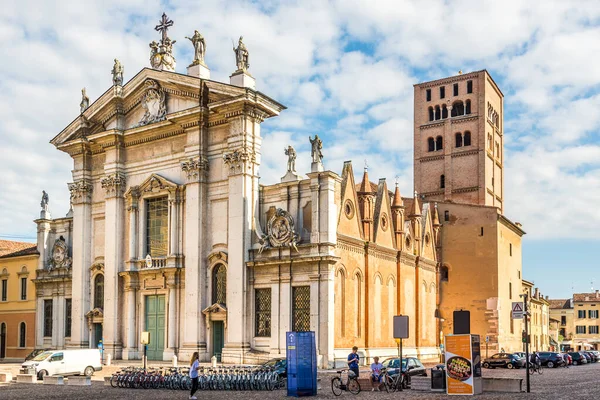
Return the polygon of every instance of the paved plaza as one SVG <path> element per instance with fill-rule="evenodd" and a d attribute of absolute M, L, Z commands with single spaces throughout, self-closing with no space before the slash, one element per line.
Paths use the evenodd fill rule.
<path fill-rule="evenodd" d="M 531 380 L 531 387 L 532 393 L 486 393 L 476 398 L 485 399 L 592 399 L 600 397 L 600 363 L 576 367 L 553 369 L 544 369 L 542 375 L 534 375 Z M 14 383 L 0 386 L 0 399 L 29 399 L 33 398 L 54 399 L 84 399 L 88 400 L 101 399 L 188 399 L 188 393 L 183 391 L 131 389 L 123 389 L 107 387 L 99 380 L 100 376 L 96 376 L 91 387 L 50 386 L 39 384 L 18 384 Z M 350 398 L 390 399 L 394 398 L 435 399 L 450 398 L 442 394 L 418 390 L 411 390 L 400 393 L 388 394 L 384 392 L 372 392 L 368 389 L 355 396 L 349 393 L 343 393 L 341 397 Z M 196 393 L 200 399 L 216 399 L 231 398 L 268 400 L 285 397 L 286 391 L 280 390 L 271 392 L 239 392 L 207 391 Z M 524 377 L 524 370 L 512 370 L 496 369 L 483 371 L 485 377 Z M 329 385 L 331 373 L 320 373 L 323 388 L 319 392 L 318 398 L 336 398 L 332 393 Z"/>

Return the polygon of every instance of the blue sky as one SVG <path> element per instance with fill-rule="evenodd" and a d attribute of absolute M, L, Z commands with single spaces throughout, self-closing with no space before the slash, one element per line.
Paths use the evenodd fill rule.
<path fill-rule="evenodd" d="M 251 73 L 256 77 L 258 89 L 289 107 L 279 118 L 263 123 L 262 183 L 274 183 L 285 173 L 284 147 L 291 143 L 298 151 L 298 171 L 309 171 L 309 135 L 319 134 L 324 142 L 325 167 L 340 172 L 344 160 L 353 159 L 356 171 L 369 159 L 371 179 L 386 177 L 390 183 L 399 175 L 401 192 L 412 193 L 413 84 L 462 72 L 488 69 L 505 94 L 505 212 L 511 220 L 521 222 L 528 233 L 524 240 L 524 276 L 551 297 L 568 297 L 571 291 L 589 291 L 593 279 L 600 288 L 600 270 L 594 250 L 600 242 L 600 214 L 595 206 L 600 196 L 600 70 L 596 63 L 600 49 L 600 3 L 593 1 L 424 1 L 350 0 L 328 1 L 170 1 L 126 0 L 46 2 L 7 0 L 0 16 L 0 49 L 5 58 L 0 69 L 0 211 L 0 238 L 33 238 L 42 188 L 48 192 L 54 218 L 68 211 L 68 189 L 72 160 L 47 143 L 78 114 L 81 88 L 85 86 L 92 102 L 111 85 L 110 70 L 115 56 L 124 64 L 126 81 L 149 64 L 148 42 L 159 39 L 154 27 L 164 10 L 175 23 L 169 34 L 176 42 L 177 71 L 183 73 L 191 61 L 192 47 L 185 38 L 198 29 L 208 41 L 206 61 L 215 80 L 226 81 L 235 68 L 231 42 L 243 34 L 251 56 Z"/>

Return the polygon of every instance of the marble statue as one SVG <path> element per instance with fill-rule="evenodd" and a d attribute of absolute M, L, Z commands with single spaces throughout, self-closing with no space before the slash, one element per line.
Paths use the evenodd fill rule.
<path fill-rule="evenodd" d="M 43 189 L 42 199 L 40 205 L 42 209 L 43 210 L 47 211 L 48 209 L 49 197 L 47 193 Z"/>
<path fill-rule="evenodd" d="M 206 49 L 206 44 L 205 40 L 201 34 L 196 30 L 195 30 L 194 34 L 191 38 L 186 36 L 185 38 L 191 41 L 194 48 L 194 59 L 191 65 L 204 64 L 204 60 Z"/>
<path fill-rule="evenodd" d="M 287 149 L 284 149 L 285 155 L 289 156 L 288 157 L 288 161 L 287 168 L 288 172 L 295 172 L 296 170 L 295 165 L 296 157 L 296 153 L 294 149 L 290 144 Z"/>
<path fill-rule="evenodd" d="M 113 76 L 113 85 L 116 86 L 122 86 L 123 84 L 123 78 L 124 68 L 122 64 L 120 63 L 118 59 L 114 59 L 114 64 L 113 68 L 111 72 Z"/>
<path fill-rule="evenodd" d="M 309 135 L 309 140 L 311 144 L 311 152 L 312 162 L 315 163 L 321 163 L 322 161 L 323 155 L 321 149 L 322 151 L 322 140 L 317 136 L 319 135 L 315 135 L 315 137 L 313 140 Z"/>
<path fill-rule="evenodd" d="M 161 38 L 160 43 L 153 41 L 149 44 L 151 50 L 150 61 L 151 67 L 158 70 L 175 71 L 176 61 L 173 55 L 173 45 L 177 42 L 170 39 L 167 33 L 169 27 L 173 26 L 173 21 L 168 18 L 164 12 L 162 17 L 155 29 L 156 31 L 161 32 Z"/>
<path fill-rule="evenodd" d="M 86 87 L 82 88 L 82 99 L 80 105 L 80 113 L 83 113 L 89 106 L 89 98 L 86 94 L 86 89 L 84 88 Z"/>
<path fill-rule="evenodd" d="M 249 67 L 249 53 L 243 41 L 243 36 L 240 36 L 238 43 L 238 47 L 236 49 L 234 46 L 233 50 L 236 56 L 236 64 L 239 71 L 246 71 Z"/>

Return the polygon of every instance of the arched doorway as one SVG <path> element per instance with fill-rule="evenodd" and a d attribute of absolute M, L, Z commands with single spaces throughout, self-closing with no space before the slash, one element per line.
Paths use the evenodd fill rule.
<path fill-rule="evenodd" d="M 0 329 L 0 359 L 2 359 L 6 357 L 6 323 L 2 323 Z"/>

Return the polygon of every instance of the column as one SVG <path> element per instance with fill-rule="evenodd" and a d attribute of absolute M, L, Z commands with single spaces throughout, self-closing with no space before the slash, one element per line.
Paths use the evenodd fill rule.
<path fill-rule="evenodd" d="M 322 356 L 320 368 L 334 368 L 334 345 L 335 309 L 334 298 L 335 286 L 334 275 L 335 271 L 334 264 L 330 265 L 321 265 L 320 284 L 320 294 L 319 309 L 320 321 L 318 333 L 318 339 L 317 348 L 318 354 Z"/>
<path fill-rule="evenodd" d="M 50 231 L 50 220 L 44 220 L 40 219 L 35 221 L 38 225 L 37 230 L 37 249 L 39 253 L 38 264 L 37 269 L 42 271 L 45 267 L 45 263 L 49 255 L 47 247 L 48 236 Z"/>
<path fill-rule="evenodd" d="M 57 325 L 57 348 L 65 348 L 65 301 L 63 289 L 59 293 L 56 298 L 57 305 L 56 309 L 58 314 L 56 317 Z"/>
<path fill-rule="evenodd" d="M 102 185 L 105 191 L 105 266 L 104 307 L 104 314 L 103 333 L 105 354 L 111 354 L 113 359 L 121 359 L 122 345 L 120 330 L 122 300 L 119 295 L 119 272 L 123 270 L 122 254 L 123 240 L 124 204 L 123 193 L 125 186 L 125 176 L 119 172 L 114 172 L 106 175 L 101 181 Z"/>
<path fill-rule="evenodd" d="M 90 309 L 90 267 L 92 263 L 92 251 L 91 247 L 92 227 L 91 207 L 92 197 L 92 186 L 91 181 L 88 177 L 89 171 L 80 171 L 73 174 L 79 176 L 75 182 L 68 185 L 71 195 L 73 209 L 72 264 L 72 314 L 71 339 L 68 345 L 72 348 L 89 348 L 89 331 L 85 315 Z"/>
<path fill-rule="evenodd" d="M 52 337 L 51 342 L 53 348 L 58 348 L 59 344 L 58 343 L 58 330 L 59 326 L 58 311 L 58 295 L 55 291 L 52 295 Z"/>
<path fill-rule="evenodd" d="M 272 281 L 271 288 L 271 333 L 270 352 L 273 357 L 276 357 L 282 354 L 285 354 L 285 347 L 280 342 L 280 337 L 279 333 L 280 329 L 280 309 L 281 305 L 280 300 L 280 289 L 279 276 L 277 279 Z"/>
<path fill-rule="evenodd" d="M 168 291 L 168 309 L 167 332 L 167 345 L 164 352 L 164 359 L 171 359 L 175 353 L 177 345 L 177 289 L 174 277 L 169 277 L 170 282 L 167 283 Z"/>
<path fill-rule="evenodd" d="M 41 293 L 37 293 L 37 297 L 36 304 L 37 302 L 36 321 L 36 331 L 35 335 L 36 341 L 36 348 L 44 348 L 43 342 L 44 338 L 44 299 L 40 297 Z"/>
<path fill-rule="evenodd" d="M 205 297 L 206 263 L 203 258 L 204 236 L 204 226 L 206 222 L 207 206 L 206 193 L 206 182 L 208 170 L 208 161 L 197 155 L 197 151 L 190 153 L 190 159 L 181 163 L 181 167 L 187 178 L 185 189 L 184 232 L 183 249 L 185 256 L 185 283 L 183 303 L 180 308 L 183 314 L 183 326 L 182 343 L 180 347 L 179 357 L 191 357 L 193 352 L 199 351 L 201 361 L 208 361 L 206 341 L 206 324 L 204 316 L 201 312 L 207 305 Z M 197 130 L 189 140 L 193 139 L 198 136 Z"/>
<path fill-rule="evenodd" d="M 292 319 L 291 300 L 291 277 L 287 270 L 288 266 L 282 266 L 282 269 L 286 269 L 286 273 L 282 274 L 280 286 L 280 311 L 279 322 L 280 326 L 279 331 L 279 336 L 280 350 L 282 354 L 286 354 L 286 332 L 293 330 L 291 324 Z"/>
<path fill-rule="evenodd" d="M 123 353 L 123 359 L 138 359 L 138 344 L 137 340 L 136 313 L 136 292 L 138 288 L 137 276 L 132 276 L 131 272 L 123 277 L 126 279 L 125 285 L 126 301 L 127 306 L 126 313 L 127 328 L 126 333 L 126 349 Z"/>
<path fill-rule="evenodd" d="M 178 240 L 177 236 L 178 224 L 177 201 L 175 193 L 169 193 L 169 201 L 170 227 L 169 231 L 170 235 L 169 246 L 169 256 L 173 257 L 178 254 L 177 244 Z"/>
<path fill-rule="evenodd" d="M 128 251 L 130 263 L 130 270 L 135 270 L 136 268 L 135 262 L 138 258 L 138 213 L 139 207 L 138 203 L 139 199 L 139 192 L 132 189 L 129 195 L 129 206 L 127 209 L 129 213 L 129 247 Z"/>

